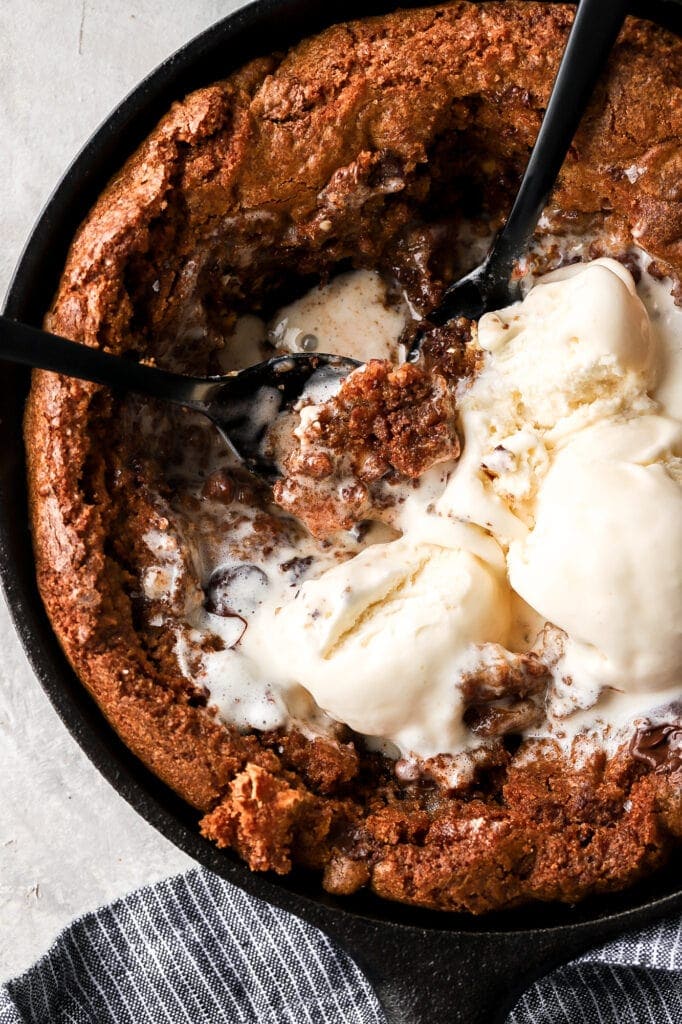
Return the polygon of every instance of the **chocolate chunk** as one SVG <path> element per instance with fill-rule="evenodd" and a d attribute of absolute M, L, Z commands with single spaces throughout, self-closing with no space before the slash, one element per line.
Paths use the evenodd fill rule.
<path fill-rule="evenodd" d="M 531 700 L 520 700 L 509 705 L 486 704 L 478 705 L 472 705 L 465 710 L 464 717 L 464 722 L 473 732 L 480 736 L 489 737 L 501 736 L 510 733 L 517 734 L 530 727 L 536 725 L 542 720 L 543 714 L 542 707 Z"/>
<path fill-rule="evenodd" d="M 220 470 L 213 473 L 206 479 L 202 491 L 202 497 L 225 504 L 230 504 L 234 498 L 235 494 L 235 485 L 233 480 L 224 471 Z"/>
<path fill-rule="evenodd" d="M 206 593 L 205 607 L 210 613 L 225 617 L 241 617 L 251 615 L 262 602 L 269 582 L 268 577 L 261 569 L 254 565 L 247 564 L 216 570 L 210 578 Z"/>
<path fill-rule="evenodd" d="M 456 382 L 465 377 L 473 377 L 478 369 L 479 355 L 471 343 L 473 322 L 463 317 L 458 317 L 441 327 L 433 327 L 426 330 L 423 335 L 421 351 L 421 362 L 427 370 L 440 373 L 448 380 Z"/>
<path fill-rule="evenodd" d="M 297 582 L 306 575 L 311 565 L 313 560 L 312 556 L 296 557 L 281 563 L 280 568 L 283 572 L 290 575 L 293 583 Z"/>
<path fill-rule="evenodd" d="M 682 725 L 679 721 L 675 723 L 667 723 L 656 726 L 646 725 L 638 729 L 630 742 L 630 752 L 635 760 L 642 762 L 655 771 L 660 771 L 668 769 L 675 771 L 682 767 Z"/>

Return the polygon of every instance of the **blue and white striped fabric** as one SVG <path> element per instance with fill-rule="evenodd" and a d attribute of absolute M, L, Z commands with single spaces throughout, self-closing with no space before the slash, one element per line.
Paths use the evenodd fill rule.
<path fill-rule="evenodd" d="M 385 1018 L 369 984 L 354 963 L 316 929 L 249 896 L 207 871 L 197 869 L 141 890 L 70 925 L 36 966 L 0 990 L 0 1024 L 233 1024 L 384 1024 Z M 611 943 L 543 979 L 526 994 L 509 1017 L 509 1024 L 680 1024 L 682 1020 L 682 924 L 671 921 Z"/>

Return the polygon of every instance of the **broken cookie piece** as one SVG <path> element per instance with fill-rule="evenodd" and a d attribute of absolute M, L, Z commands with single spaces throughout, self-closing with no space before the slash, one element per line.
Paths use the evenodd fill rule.
<path fill-rule="evenodd" d="M 372 360 L 346 378 L 337 395 L 320 405 L 305 405 L 300 411 L 300 426 L 294 431 L 296 445 L 284 460 L 285 477 L 274 485 L 274 501 L 304 522 L 315 536 L 322 537 L 369 518 L 386 519 L 386 513 L 400 497 L 398 485 L 418 479 L 432 465 L 459 457 L 460 443 L 457 435 L 454 390 L 443 376 L 408 363 L 397 367 L 386 361 Z"/>

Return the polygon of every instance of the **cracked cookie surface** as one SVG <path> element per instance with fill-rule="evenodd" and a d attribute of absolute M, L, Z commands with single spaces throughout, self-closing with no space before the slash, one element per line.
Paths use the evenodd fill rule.
<path fill-rule="evenodd" d="M 368 749 L 344 727 L 312 740 L 297 730 L 242 730 L 224 725 L 180 668 L 173 635 L 155 619 L 208 600 L 188 554 L 196 534 L 256 523 L 241 549 L 300 542 L 299 527 L 273 509 L 262 489 L 246 476 L 212 469 L 210 439 L 188 415 L 157 412 L 164 427 L 144 436 L 135 406 L 95 386 L 37 372 L 28 405 L 25 432 L 38 583 L 54 629 L 80 678 L 131 750 L 202 815 L 202 831 L 220 845 L 235 847 L 254 870 L 288 871 L 293 863 L 321 872 L 328 890 L 346 894 L 366 884 L 381 896 L 425 906 L 479 913 L 533 899 L 575 901 L 593 892 L 622 888 L 662 864 L 682 833 L 682 786 L 677 734 L 652 735 L 610 757 L 594 752 L 579 767 L 542 745 L 533 753 L 506 740 L 498 683 L 516 692 L 532 715 L 534 674 L 516 665 L 471 683 L 472 714 L 485 741 L 454 788 L 447 759 L 432 758 L 418 773 Z M 75 237 L 46 327 L 80 342 L 197 374 L 217 371 L 225 338 L 242 312 L 269 312 L 313 281 L 350 267 L 374 267 L 396 278 L 416 310 L 423 313 L 438 300 L 444 287 L 466 268 L 457 240 L 467 219 L 483 232 L 500 224 L 534 141 L 571 20 L 571 7 L 551 4 L 457 2 L 334 27 L 282 56 L 262 58 L 176 104 L 109 184 Z M 645 22 L 629 20 L 562 171 L 543 221 L 546 234 L 590 232 L 608 251 L 626 249 L 634 237 L 652 255 L 656 273 L 682 273 L 682 42 Z M 161 536 L 174 577 L 173 606 L 154 598 L 147 535 Z M 439 336 L 427 346 L 442 374 L 462 375 L 459 342 Z M 207 491 L 203 504 L 183 490 L 182 451 L 190 451 Z M 306 569 L 287 556 L 292 578 Z"/>

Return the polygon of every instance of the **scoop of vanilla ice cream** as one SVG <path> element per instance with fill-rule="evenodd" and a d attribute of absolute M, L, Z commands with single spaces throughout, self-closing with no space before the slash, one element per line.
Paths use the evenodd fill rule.
<path fill-rule="evenodd" d="M 581 421 L 586 415 L 585 407 L 597 405 L 587 414 L 591 420 L 604 414 L 604 405 L 620 404 L 649 383 L 655 362 L 649 318 L 628 270 L 615 260 L 604 258 L 588 264 L 574 264 L 542 277 L 521 303 L 484 316 L 479 323 L 478 342 L 482 350 L 495 354 L 495 366 L 511 399 L 507 413 L 516 424 L 560 432 L 565 426 L 575 430 L 573 420 L 577 412 Z"/>
<path fill-rule="evenodd" d="M 576 431 L 626 409 L 632 415 L 654 407 L 646 392 L 655 375 L 655 348 L 646 309 L 637 295 L 631 274 L 620 264 L 612 259 L 601 259 L 589 264 L 574 265 L 544 276 L 521 302 L 480 319 L 477 341 L 484 354 L 483 369 L 459 400 L 465 452 L 438 509 L 477 523 L 508 539 L 523 537 L 524 527 L 532 523 L 533 505 L 540 482 L 549 469 L 556 445 Z"/>
<path fill-rule="evenodd" d="M 466 744 L 458 679 L 479 662 L 478 645 L 491 641 L 505 643 L 510 627 L 510 595 L 496 543 L 471 527 L 473 550 L 405 539 L 369 547 L 352 559 L 303 584 L 296 599 L 286 603 L 271 624 L 268 645 L 273 657 L 272 671 L 282 673 L 281 650 L 287 649 L 286 670 L 292 683 L 304 686 L 322 709 L 359 732 L 391 740 L 403 752 L 428 757 L 444 751 L 456 751 Z M 488 547 L 491 557 L 488 561 L 473 551 L 485 551 Z"/>
<path fill-rule="evenodd" d="M 582 706 L 582 692 L 609 687 L 632 694 L 665 690 L 679 684 L 682 673 L 682 459 L 682 425 L 667 417 L 648 415 L 625 421 L 616 419 L 585 429 L 558 452 L 539 492 L 534 527 L 524 540 L 512 542 L 508 555 L 510 585 L 532 607 L 568 633 L 560 674 L 571 678 L 576 706 Z"/>

